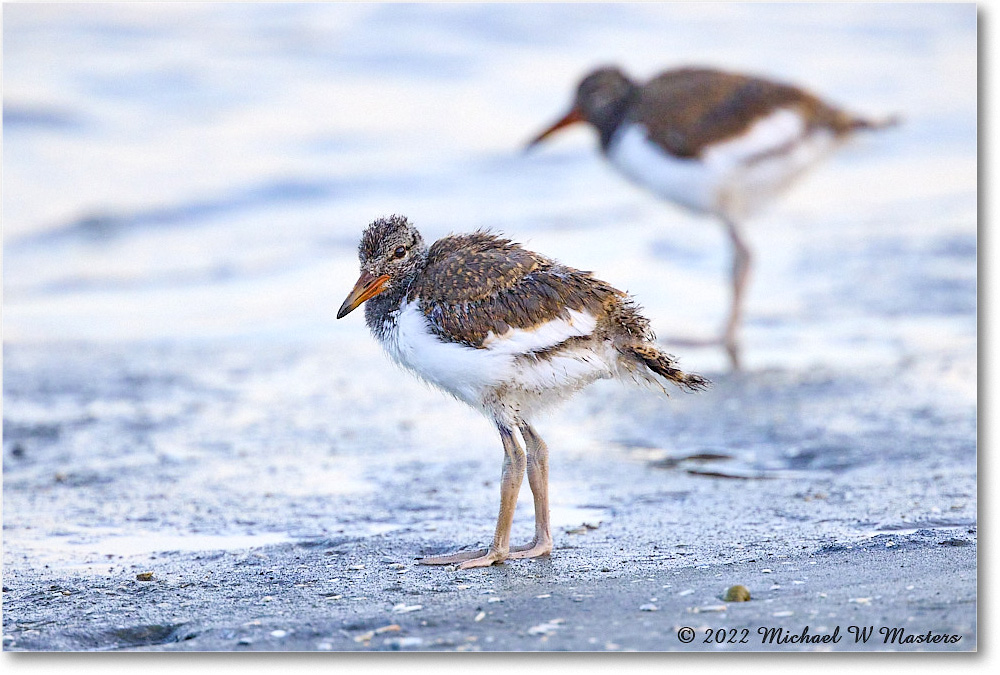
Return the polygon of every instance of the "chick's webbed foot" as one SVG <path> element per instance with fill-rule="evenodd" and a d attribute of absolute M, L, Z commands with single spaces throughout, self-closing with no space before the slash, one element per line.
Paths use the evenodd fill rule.
<path fill-rule="evenodd" d="M 550 539 L 539 541 L 535 540 L 525 545 L 511 547 L 511 551 L 507 557 L 510 559 L 524 559 L 550 555 L 552 548 L 552 541 Z"/>
<path fill-rule="evenodd" d="M 460 563 L 483 556 L 487 553 L 488 549 L 479 549 L 477 550 L 463 550 L 448 554 L 437 556 L 428 556 L 417 559 L 417 563 L 423 565 L 447 565 Z"/>
<path fill-rule="evenodd" d="M 489 549 L 465 550 L 439 556 L 431 556 L 418 559 L 417 563 L 423 565 L 447 565 L 458 564 L 460 569 L 464 569 L 487 566 L 501 562 L 509 556 L 491 548 Z"/>
<path fill-rule="evenodd" d="M 541 540 L 534 540 L 526 544 L 511 547 L 508 554 L 502 554 L 497 549 L 484 549 L 464 550 L 438 556 L 429 556 L 417 559 L 417 564 L 426 565 L 447 565 L 458 564 L 460 569 L 481 567 L 499 563 L 507 559 L 522 559 L 538 557 L 550 554 L 552 550 L 552 542 L 550 538 Z"/>

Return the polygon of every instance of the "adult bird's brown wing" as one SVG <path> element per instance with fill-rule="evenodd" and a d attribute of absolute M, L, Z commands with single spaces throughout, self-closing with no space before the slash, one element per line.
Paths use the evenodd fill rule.
<path fill-rule="evenodd" d="M 808 127 L 825 126 L 839 134 L 852 128 L 853 118 L 800 88 L 752 76 L 700 68 L 684 68 L 665 72 L 651 80 L 642 88 L 639 100 L 631 115 L 631 119 L 641 123 L 647 128 L 650 138 L 676 157 L 696 158 L 707 145 L 743 133 L 757 120 L 780 108 L 793 108 L 803 115 Z"/>

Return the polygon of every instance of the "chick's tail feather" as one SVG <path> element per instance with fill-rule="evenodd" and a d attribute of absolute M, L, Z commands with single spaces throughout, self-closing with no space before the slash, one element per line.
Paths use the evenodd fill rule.
<path fill-rule="evenodd" d="M 670 355 L 663 352 L 653 345 L 648 343 L 626 345 L 622 351 L 637 362 L 639 366 L 644 366 L 657 375 L 685 390 L 692 392 L 702 391 L 708 388 L 711 384 L 709 380 L 699 375 L 692 373 L 686 373 L 677 368 L 674 358 Z"/>

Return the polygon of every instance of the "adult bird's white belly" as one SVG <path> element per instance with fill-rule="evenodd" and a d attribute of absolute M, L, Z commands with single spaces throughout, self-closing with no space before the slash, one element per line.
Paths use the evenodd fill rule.
<path fill-rule="evenodd" d="M 621 126 L 615 134 L 607 150 L 607 158 L 632 181 L 675 203 L 698 212 L 712 212 L 714 207 L 716 189 L 721 177 L 709 166 L 695 158 L 682 158 L 671 155 L 649 139 L 647 129 L 639 123 L 628 123 Z"/>
<path fill-rule="evenodd" d="M 649 139 L 646 128 L 636 123 L 624 125 L 615 136 L 608 151 L 609 160 L 635 182 L 676 203 L 696 211 L 716 214 L 727 218 L 740 219 L 750 216 L 788 186 L 793 179 L 820 159 L 837 145 L 833 132 L 820 128 L 809 130 L 802 115 L 794 109 L 779 109 L 756 121 L 740 135 L 706 146 L 697 158 L 682 158 L 674 156 Z"/>

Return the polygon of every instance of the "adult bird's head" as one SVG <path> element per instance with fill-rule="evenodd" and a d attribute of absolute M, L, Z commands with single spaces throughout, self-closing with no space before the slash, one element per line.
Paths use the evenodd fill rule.
<path fill-rule="evenodd" d="M 604 67 L 589 73 L 579 84 L 574 102 L 569 112 L 533 139 L 525 148 L 530 150 L 557 131 L 572 124 L 585 121 L 591 124 L 599 130 L 613 129 L 621 119 L 629 102 L 637 89 L 636 85 L 617 67 Z"/>
<path fill-rule="evenodd" d="M 338 311 L 337 318 L 342 318 L 366 301 L 382 293 L 409 284 L 416 272 L 426 259 L 427 248 L 421 235 L 403 216 L 396 215 L 373 221 L 363 233 L 358 252 L 361 271 L 360 277 Z"/>

